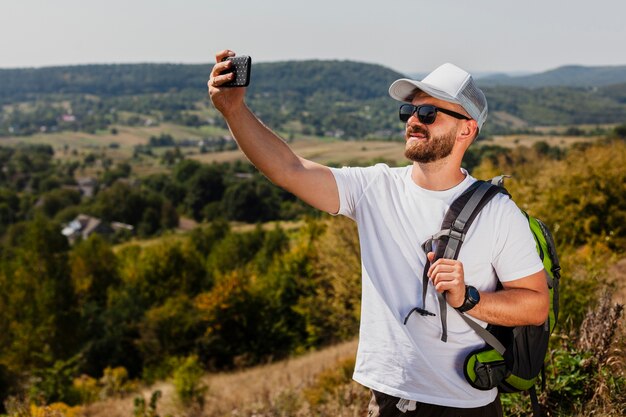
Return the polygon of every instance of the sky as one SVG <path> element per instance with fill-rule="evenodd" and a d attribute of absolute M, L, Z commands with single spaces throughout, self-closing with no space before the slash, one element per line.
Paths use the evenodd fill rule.
<path fill-rule="evenodd" d="M 216 52 L 225 49 L 252 56 L 253 62 L 317 59 L 338 59 L 380 64 L 406 74 L 430 71 L 446 61 L 475 72 L 539 72 L 570 64 L 591 66 L 626 65 L 626 0 L 534 0 L 518 1 L 496 0 L 379 0 L 202 0 L 0 0 L 0 68 L 35 67 L 103 63 L 167 62 L 172 63 L 212 63 Z"/>

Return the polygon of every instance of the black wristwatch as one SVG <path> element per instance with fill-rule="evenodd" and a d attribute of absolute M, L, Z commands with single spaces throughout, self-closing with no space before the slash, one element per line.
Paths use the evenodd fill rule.
<path fill-rule="evenodd" d="M 455 308 L 460 312 L 465 312 L 471 310 L 480 300 L 480 295 L 477 289 L 473 286 L 465 285 L 465 298 L 462 306 Z"/>

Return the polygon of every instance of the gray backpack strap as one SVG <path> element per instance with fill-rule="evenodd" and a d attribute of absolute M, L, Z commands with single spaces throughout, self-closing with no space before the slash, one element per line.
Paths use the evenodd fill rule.
<path fill-rule="evenodd" d="M 483 340 L 501 354 L 500 355 L 504 356 L 506 349 L 502 343 L 491 333 L 476 322 L 467 315 L 463 313 L 457 311 L 461 317 Z"/>
<path fill-rule="evenodd" d="M 437 242 L 435 250 L 435 260 L 440 258 L 457 259 L 463 241 L 473 221 L 482 208 L 497 194 L 504 190 L 485 181 L 476 181 L 454 201 L 444 217 L 440 231 L 422 245 L 426 254 L 433 250 L 433 242 Z M 405 325 L 413 312 L 419 312 L 422 316 L 435 315 L 425 309 L 425 299 L 429 280 L 427 272 L 431 264 L 427 259 L 422 278 L 422 307 L 415 307 L 408 313 L 404 320 Z M 442 328 L 441 340 L 447 342 L 447 305 L 445 294 L 438 294 L 440 317 Z"/>
<path fill-rule="evenodd" d="M 454 221 L 450 230 L 449 240 L 444 253 L 443 258 L 450 259 L 456 259 L 458 256 L 458 252 L 468 230 L 471 216 L 475 213 L 483 198 L 492 187 L 491 183 L 482 182 L 474 192 Z M 485 201 L 481 207 L 481 209 L 486 203 Z"/>

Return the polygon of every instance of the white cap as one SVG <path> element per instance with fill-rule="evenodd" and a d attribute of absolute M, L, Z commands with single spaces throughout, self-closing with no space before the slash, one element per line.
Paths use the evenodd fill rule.
<path fill-rule="evenodd" d="M 397 80 L 390 85 L 389 92 L 390 96 L 398 101 L 411 102 L 416 93 L 420 90 L 435 98 L 461 105 L 477 123 L 480 131 L 487 117 L 488 109 L 485 95 L 476 85 L 471 75 L 464 70 L 450 63 L 445 63 L 433 71 L 421 81 L 417 81 L 405 78 Z"/>

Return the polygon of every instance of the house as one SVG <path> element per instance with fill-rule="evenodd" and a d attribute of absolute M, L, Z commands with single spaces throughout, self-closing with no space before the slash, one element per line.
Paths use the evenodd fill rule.
<path fill-rule="evenodd" d="M 71 245 L 78 239 L 86 239 L 94 233 L 97 233 L 103 235 L 109 235 L 119 231 L 127 231 L 132 233 L 134 227 L 130 225 L 118 222 L 114 222 L 108 223 L 98 218 L 83 214 L 79 214 L 76 218 L 66 225 L 62 230 L 62 234 L 67 237 Z"/>

